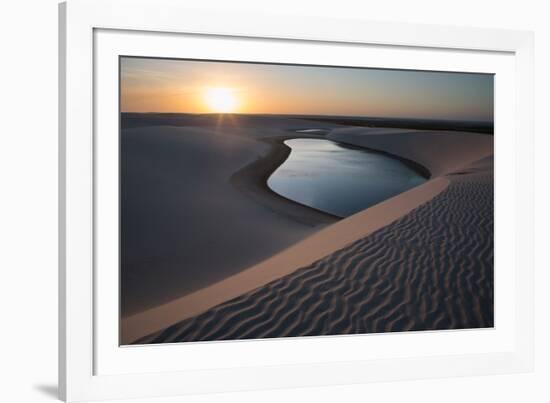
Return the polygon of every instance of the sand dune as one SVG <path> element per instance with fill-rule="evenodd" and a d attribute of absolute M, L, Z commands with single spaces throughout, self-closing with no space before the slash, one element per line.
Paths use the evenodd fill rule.
<path fill-rule="evenodd" d="M 145 343 L 258 338 L 292 336 L 345 334 L 413 330 L 493 327 L 493 187 L 490 157 L 479 164 L 465 167 L 468 171 L 450 175 L 450 185 L 441 194 L 389 225 L 316 262 L 244 295 L 222 304 L 139 341 Z"/>
<path fill-rule="evenodd" d="M 431 181 L 331 226 L 261 264 L 184 298 L 129 318 L 123 325 L 130 340 L 148 328 L 152 334 L 136 341 L 142 343 L 309 335 L 492 326 L 493 243 L 492 168 L 492 136 L 403 130 L 334 129 L 328 137 L 334 140 L 389 152 L 429 167 L 434 177 Z"/>
<path fill-rule="evenodd" d="M 439 177 L 493 153 L 493 136 L 473 133 L 410 130 L 404 129 L 358 128 L 341 128 L 332 130 L 327 138 L 336 141 L 383 151 L 417 162 L 427 168 L 431 173 L 432 177 Z"/>
<path fill-rule="evenodd" d="M 331 254 L 355 241 L 380 229 L 437 195 L 447 187 L 448 181 L 443 178 L 438 178 L 336 223 L 252 267 L 238 273 L 214 284 L 157 307 L 123 318 L 122 325 L 123 342 L 132 342 L 145 335 L 166 327 L 174 323 L 199 314 L 211 308 L 294 272 L 300 268 L 311 264 L 324 256 Z"/>

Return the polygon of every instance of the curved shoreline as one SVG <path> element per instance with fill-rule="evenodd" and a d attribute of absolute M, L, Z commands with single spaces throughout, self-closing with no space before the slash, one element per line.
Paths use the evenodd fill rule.
<path fill-rule="evenodd" d="M 326 140 L 331 141 L 343 147 L 344 147 L 356 150 L 362 150 L 383 155 L 389 158 L 399 161 L 408 167 L 415 171 L 428 180 L 432 178 L 432 172 L 428 168 L 417 162 L 413 160 L 384 150 L 355 144 L 341 141 L 337 141 L 330 138 L 326 138 Z"/>
<path fill-rule="evenodd" d="M 288 158 L 292 152 L 291 148 L 284 143 L 286 140 L 299 139 L 309 139 L 330 141 L 344 148 L 380 154 L 400 162 L 412 169 L 428 180 L 432 177 L 431 172 L 424 166 L 412 160 L 383 150 L 355 145 L 349 143 L 336 141 L 325 137 L 295 136 L 279 136 L 264 138 L 260 140 L 270 145 L 271 149 L 267 155 L 254 161 L 232 175 L 230 179 L 231 184 L 257 202 L 277 213 L 308 225 L 331 224 L 343 218 L 323 211 L 281 195 L 270 188 L 267 182 L 269 178 Z"/>
<path fill-rule="evenodd" d="M 268 179 L 287 159 L 292 151 L 283 141 L 295 138 L 311 138 L 302 136 L 289 136 L 287 137 L 270 137 L 259 140 L 271 145 L 271 148 L 267 155 L 254 161 L 235 173 L 230 178 L 230 183 L 243 193 L 250 197 L 256 202 L 264 206 L 277 213 L 311 226 L 331 224 L 341 219 L 340 217 L 318 210 L 285 197 L 273 191 L 267 184 Z"/>

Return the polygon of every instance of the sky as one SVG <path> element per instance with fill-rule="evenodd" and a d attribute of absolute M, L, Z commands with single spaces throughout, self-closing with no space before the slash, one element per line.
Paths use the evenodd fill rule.
<path fill-rule="evenodd" d="M 493 121 L 493 75 L 458 73 L 336 67 L 307 66 L 144 58 L 121 57 L 121 112 L 156 112 L 211 113 L 221 112 L 244 113 L 333 115 L 483 121 Z"/>

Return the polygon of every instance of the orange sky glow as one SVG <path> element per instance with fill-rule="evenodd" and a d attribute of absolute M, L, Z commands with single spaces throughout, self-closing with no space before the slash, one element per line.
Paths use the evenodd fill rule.
<path fill-rule="evenodd" d="M 239 113 L 301 114 L 363 116 L 493 121 L 493 75 L 479 74 L 331 67 L 200 61 L 165 59 L 122 57 L 121 62 L 121 112 Z"/>

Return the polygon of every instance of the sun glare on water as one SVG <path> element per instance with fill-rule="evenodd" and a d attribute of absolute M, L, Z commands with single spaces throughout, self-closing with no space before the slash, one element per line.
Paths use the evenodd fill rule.
<path fill-rule="evenodd" d="M 204 96 L 205 98 L 206 104 L 213 112 L 220 113 L 230 113 L 235 111 L 237 107 L 238 102 L 233 89 L 229 88 L 217 87 L 206 89 Z"/>

